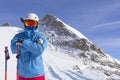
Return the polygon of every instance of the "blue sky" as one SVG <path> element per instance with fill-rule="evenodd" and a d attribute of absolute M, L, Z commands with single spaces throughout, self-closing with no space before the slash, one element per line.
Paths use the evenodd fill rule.
<path fill-rule="evenodd" d="M 116 58 L 120 60 L 120 30 L 120 0 L 14 0 L 10 1 L 6 0 L 1 0 L 0 5 L 0 23 L 1 25 L 6 22 L 10 23 L 11 25 L 16 26 L 23 27 L 23 26 L 19 19 L 21 17 L 25 17 L 29 12 L 33 12 L 37 14 L 38 14 L 39 17 L 42 18 L 47 14 L 52 14 L 56 16 L 66 23 L 73 27 L 79 31 L 83 34 L 95 44 L 99 46 L 99 47 L 103 49 L 103 51 Z"/>

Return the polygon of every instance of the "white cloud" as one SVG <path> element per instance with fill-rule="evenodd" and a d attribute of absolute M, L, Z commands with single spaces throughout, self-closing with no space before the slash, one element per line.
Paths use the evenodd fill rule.
<path fill-rule="evenodd" d="M 111 22 L 98 25 L 91 27 L 94 29 L 101 28 L 120 28 L 119 24 L 120 26 L 120 21 L 116 22 Z M 115 27 L 113 27 L 113 26 L 114 26 Z"/>

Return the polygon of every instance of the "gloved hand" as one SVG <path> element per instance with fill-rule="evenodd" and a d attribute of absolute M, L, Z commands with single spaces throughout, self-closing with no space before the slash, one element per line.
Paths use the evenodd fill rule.
<path fill-rule="evenodd" d="M 23 42 L 23 39 L 17 39 L 19 40 L 16 42 L 21 43 Z"/>
<path fill-rule="evenodd" d="M 21 45 L 23 41 L 23 39 L 18 39 L 16 45 Z"/>
<path fill-rule="evenodd" d="M 43 40 L 42 39 L 38 39 L 36 42 L 40 44 L 44 43 L 43 42 Z"/>

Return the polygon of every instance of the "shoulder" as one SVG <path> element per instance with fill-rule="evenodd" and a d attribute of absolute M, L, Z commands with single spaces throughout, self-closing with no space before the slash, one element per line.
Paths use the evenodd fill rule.
<path fill-rule="evenodd" d="M 23 35 L 24 33 L 25 32 L 20 32 L 16 34 L 15 33 L 15 37 L 19 37 Z"/>
<path fill-rule="evenodd" d="M 40 37 L 45 38 L 47 37 L 43 34 L 41 33 L 40 33 Z"/>
<path fill-rule="evenodd" d="M 45 37 L 45 35 L 40 32 L 37 32 L 35 33 L 36 35 L 41 37 L 41 36 Z"/>

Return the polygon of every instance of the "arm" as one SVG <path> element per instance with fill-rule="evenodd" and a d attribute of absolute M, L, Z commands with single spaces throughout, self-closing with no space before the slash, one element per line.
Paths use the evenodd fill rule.
<path fill-rule="evenodd" d="M 42 55 L 42 54 L 47 46 L 47 41 L 45 37 L 45 36 L 42 35 L 42 37 L 41 35 L 39 39 L 42 39 L 44 41 L 42 43 L 36 42 L 34 42 L 30 40 L 24 40 L 22 44 L 22 48 L 23 47 L 28 51 L 32 53 L 30 54 L 34 54 L 32 55 L 37 56 Z"/>
<path fill-rule="evenodd" d="M 16 34 L 12 40 L 11 39 L 11 44 L 10 45 L 12 53 L 15 54 L 17 51 L 16 43 L 18 39 L 17 35 Z"/>
<path fill-rule="evenodd" d="M 17 54 L 17 43 L 21 43 L 20 40 L 21 38 L 22 40 L 21 34 L 16 34 L 12 40 L 11 41 L 11 45 L 10 43 L 11 50 L 13 54 Z M 24 53 L 27 52 L 25 48 L 21 46 L 21 50 L 23 54 Z"/>

